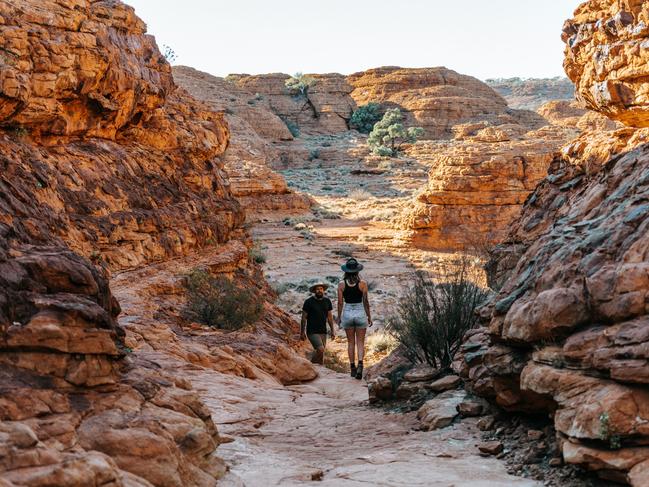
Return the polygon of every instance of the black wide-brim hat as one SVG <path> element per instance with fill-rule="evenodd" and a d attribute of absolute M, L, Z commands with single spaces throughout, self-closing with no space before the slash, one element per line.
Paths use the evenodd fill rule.
<path fill-rule="evenodd" d="M 363 269 L 363 265 L 359 263 L 356 259 L 352 258 L 349 258 L 346 263 L 341 266 L 341 268 L 343 272 L 350 273 L 357 273 L 359 272 Z"/>

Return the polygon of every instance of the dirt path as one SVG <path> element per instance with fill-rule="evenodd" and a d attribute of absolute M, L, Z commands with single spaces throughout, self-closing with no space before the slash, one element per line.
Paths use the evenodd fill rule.
<path fill-rule="evenodd" d="M 244 379 L 195 372 L 189 377 L 210 408 L 220 432 L 234 438 L 233 442 L 220 446 L 217 452 L 232 468 L 220 485 L 229 486 L 284 486 L 303 485 L 319 479 L 322 486 L 474 486 L 535 486 L 540 484 L 508 475 L 502 463 L 496 459 L 479 457 L 475 446 L 478 431 L 473 422 L 467 421 L 437 432 L 416 432 L 417 421 L 412 414 L 391 414 L 366 405 L 367 391 L 358 381 L 321 367 L 319 379 L 301 386 L 269 388 Z"/>

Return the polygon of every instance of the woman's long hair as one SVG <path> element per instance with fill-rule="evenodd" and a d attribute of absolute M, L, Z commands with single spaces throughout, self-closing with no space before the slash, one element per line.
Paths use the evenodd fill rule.
<path fill-rule="evenodd" d="M 344 275 L 344 280 L 348 282 L 353 285 L 358 283 L 362 280 L 361 279 L 360 273 L 355 273 L 345 272 Z"/>

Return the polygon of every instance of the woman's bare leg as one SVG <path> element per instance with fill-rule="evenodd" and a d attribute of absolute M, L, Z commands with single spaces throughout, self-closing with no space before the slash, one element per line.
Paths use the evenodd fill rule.
<path fill-rule="evenodd" d="M 345 331 L 347 337 L 348 349 L 348 353 L 350 364 L 355 364 L 355 335 L 354 328 L 346 328 Z"/>
<path fill-rule="evenodd" d="M 366 332 L 366 328 L 355 328 L 355 337 L 357 349 L 357 354 L 359 363 L 363 361 L 364 355 L 365 340 Z"/>

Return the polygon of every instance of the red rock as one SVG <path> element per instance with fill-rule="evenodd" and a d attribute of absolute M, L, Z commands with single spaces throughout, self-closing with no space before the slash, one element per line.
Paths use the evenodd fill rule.
<path fill-rule="evenodd" d="M 483 453 L 490 455 L 497 455 L 502 452 L 504 447 L 502 443 L 498 441 L 491 441 L 489 442 L 485 442 L 478 445 L 478 449 Z"/>
<path fill-rule="evenodd" d="M 450 389 L 454 389 L 461 384 L 461 378 L 457 376 L 453 375 L 448 375 L 431 383 L 424 386 L 434 392 L 442 392 Z"/>
<path fill-rule="evenodd" d="M 440 374 L 440 370 L 427 366 L 418 366 L 405 373 L 403 377 L 404 381 L 411 382 L 423 382 L 428 381 L 433 379 Z"/>
<path fill-rule="evenodd" d="M 457 410 L 461 416 L 466 417 L 471 417 L 480 416 L 483 412 L 484 407 L 481 403 L 474 401 L 464 401 L 457 406 Z"/>

